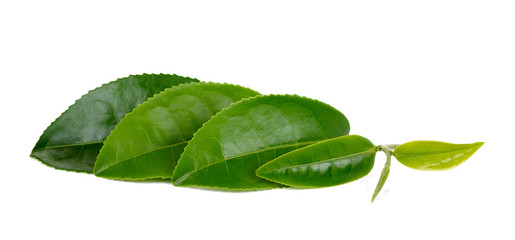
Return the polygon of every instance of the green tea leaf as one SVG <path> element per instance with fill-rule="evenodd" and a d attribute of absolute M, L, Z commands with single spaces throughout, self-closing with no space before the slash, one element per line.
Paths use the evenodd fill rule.
<path fill-rule="evenodd" d="M 268 95 L 247 99 L 234 104 L 220 112 L 209 121 L 198 131 L 185 149 L 173 174 L 172 181 L 177 186 L 196 186 L 240 190 L 263 189 L 280 187 L 281 185 L 264 180 L 255 175 L 256 169 L 267 162 L 281 155 L 291 151 L 323 140 L 348 134 L 350 126 L 347 119 L 342 113 L 327 104 L 314 100 L 297 96 L 285 95 Z"/>
<path fill-rule="evenodd" d="M 380 145 L 377 150 L 380 150 L 384 152 L 387 158 L 379 179 L 378 183 L 377 184 L 372 197 L 371 202 L 373 202 L 381 190 L 385 183 L 389 175 L 390 171 L 391 162 L 391 158 L 393 154 L 393 149 L 399 145 Z"/>
<path fill-rule="evenodd" d="M 56 168 L 81 172 L 92 172 L 95 161 L 103 142 L 113 129 L 127 113 L 151 96 L 167 88 L 183 83 L 198 82 L 198 80 L 181 76 L 164 74 L 144 74 L 142 75 L 132 75 L 103 85 L 89 92 L 72 105 L 46 129 L 32 151 L 31 156 L 46 164 Z"/>
<path fill-rule="evenodd" d="M 186 84 L 167 89 L 142 104 L 132 112 L 126 115 L 113 131 L 111 135 L 107 138 L 95 164 L 94 173 L 98 176 L 109 178 L 138 180 L 152 178 L 167 178 L 171 177 L 175 165 L 182 153 L 184 148 L 197 130 L 213 115 L 223 108 L 240 99 L 258 95 L 256 91 L 236 85 L 203 82 Z"/>
<path fill-rule="evenodd" d="M 394 155 L 397 160 L 404 165 L 417 170 L 447 170 L 455 167 L 465 161 L 477 151 L 483 144 L 483 142 L 478 142 L 470 144 L 455 144 L 433 141 L 412 141 L 398 146 L 394 151 Z"/>
<path fill-rule="evenodd" d="M 363 137 L 355 135 L 350 135 L 327 140 L 287 153 L 261 166 L 256 172 L 257 176 L 275 182 L 294 187 L 328 187 L 342 184 L 356 180 L 368 174 L 372 169 L 377 148 L 374 144 L 367 139 Z"/>

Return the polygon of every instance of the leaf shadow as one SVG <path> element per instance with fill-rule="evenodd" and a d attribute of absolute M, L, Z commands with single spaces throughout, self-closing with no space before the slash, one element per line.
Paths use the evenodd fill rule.
<path fill-rule="evenodd" d="M 303 188 L 286 186 L 282 186 L 277 188 L 261 189 L 251 189 L 247 190 L 237 189 L 233 190 L 229 189 L 218 188 L 214 188 L 195 186 L 184 186 L 183 188 L 212 192 L 216 192 L 239 193 L 247 193 L 264 191 L 269 190 L 279 189 L 289 191 L 300 191 L 309 190 L 313 188 Z M 155 178 L 139 180 L 129 179 L 115 179 L 103 178 L 111 181 L 128 182 L 138 184 L 165 184 L 174 186 L 170 178 Z"/>
<path fill-rule="evenodd" d="M 184 188 L 187 188 L 197 190 L 207 191 L 216 192 L 220 192 L 237 193 L 241 193 L 258 192 L 270 190 L 274 190 L 278 189 L 290 191 L 298 191 L 309 190 L 312 188 L 300 188 L 285 186 L 280 187 L 276 188 L 262 189 L 236 190 L 217 188 L 213 188 L 194 186 L 189 186 Z"/>
<path fill-rule="evenodd" d="M 156 178 L 139 180 L 129 179 L 114 179 L 104 178 L 104 179 L 112 181 L 127 182 L 129 182 L 139 184 L 152 184 L 156 183 L 167 184 L 173 185 L 170 178 Z"/>
<path fill-rule="evenodd" d="M 241 190 L 236 190 L 217 188 L 213 188 L 194 186 L 187 186 L 189 187 L 184 187 L 190 189 L 197 190 L 213 192 L 218 192 L 237 193 L 242 193 L 257 192 L 267 190 L 273 190 L 271 189 L 259 189 Z"/>

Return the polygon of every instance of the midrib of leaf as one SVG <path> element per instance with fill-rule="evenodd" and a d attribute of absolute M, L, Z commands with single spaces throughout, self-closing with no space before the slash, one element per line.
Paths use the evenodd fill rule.
<path fill-rule="evenodd" d="M 138 158 L 139 157 L 153 152 L 168 148 L 174 147 L 183 144 L 185 144 L 189 141 L 184 141 L 177 143 L 160 147 L 152 150 L 137 154 L 130 158 L 122 159 L 124 160 L 119 160 L 112 164 L 108 165 L 104 167 L 100 170 L 96 171 L 97 173 L 100 172 L 104 171 L 104 170 L 115 166 L 126 161 Z"/>
<path fill-rule="evenodd" d="M 267 151 L 277 149 L 291 147 L 296 146 L 300 146 L 304 145 L 305 146 L 320 142 L 321 141 L 309 141 L 305 142 L 298 142 L 290 144 L 278 145 L 273 147 L 265 148 L 255 151 L 237 155 L 217 161 L 211 163 L 196 169 L 185 174 L 181 177 L 176 180 L 175 182 L 182 182 L 184 179 L 201 170 L 220 163 L 222 162 L 231 160 L 250 155 L 257 154 Z"/>
<path fill-rule="evenodd" d="M 424 156 L 436 154 L 442 154 L 455 152 L 460 151 L 466 149 L 471 149 L 477 146 L 477 144 L 473 144 L 472 146 L 469 146 L 457 149 L 444 151 L 436 152 L 426 152 L 418 154 L 395 154 L 395 151 L 394 154 L 395 157 L 410 158 L 422 156 Z"/>
<path fill-rule="evenodd" d="M 307 166 L 309 165 L 322 163 L 329 162 L 340 159 L 345 158 L 353 157 L 356 156 L 363 155 L 376 152 L 374 147 L 369 150 L 357 153 L 347 155 L 338 157 L 331 158 L 313 162 L 304 164 L 296 165 L 289 166 L 264 172 L 265 173 L 273 172 L 277 171 L 282 170 L 299 167 Z"/>
<path fill-rule="evenodd" d="M 41 148 L 33 149 L 33 152 L 40 151 L 48 149 L 62 148 L 69 147 L 82 146 L 89 145 L 100 144 L 105 142 L 103 141 L 99 141 L 95 142 L 91 142 L 79 143 L 74 144 L 58 145 L 50 146 Z"/>

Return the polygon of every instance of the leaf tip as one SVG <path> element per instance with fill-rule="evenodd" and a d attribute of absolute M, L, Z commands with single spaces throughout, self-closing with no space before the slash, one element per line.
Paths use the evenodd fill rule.
<path fill-rule="evenodd" d="M 255 174 L 260 178 L 262 178 L 266 180 L 273 180 L 268 177 L 270 176 L 267 176 L 267 172 L 268 174 L 269 172 L 267 168 L 268 168 L 268 163 L 270 163 L 271 162 L 266 163 L 257 169 L 256 168 Z M 270 161 L 272 162 L 274 160 Z"/>
<path fill-rule="evenodd" d="M 180 186 L 184 186 L 188 184 L 185 184 L 185 180 L 188 179 L 188 176 L 178 176 L 174 171 L 174 174 L 172 174 L 171 181 L 173 185 L 178 187 Z"/>
<path fill-rule="evenodd" d="M 105 177 L 105 174 L 107 167 L 103 166 L 100 164 L 99 163 L 98 158 L 93 168 L 93 174 L 96 176 L 101 177 Z"/>

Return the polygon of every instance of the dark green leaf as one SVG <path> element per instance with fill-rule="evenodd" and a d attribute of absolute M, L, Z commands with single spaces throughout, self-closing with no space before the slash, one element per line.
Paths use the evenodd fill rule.
<path fill-rule="evenodd" d="M 240 99 L 258 95 L 259 93 L 250 89 L 235 85 L 214 83 L 190 83 L 168 89 L 148 100 L 126 116 L 115 128 L 105 142 L 95 165 L 94 171 L 97 176 L 120 179 L 128 179 L 167 178 L 171 177 L 174 167 L 188 141 L 192 138 L 194 133 L 213 115 L 223 108 Z"/>
<path fill-rule="evenodd" d="M 394 155 L 397 160 L 404 165 L 417 170 L 447 170 L 455 167 L 465 161 L 477 151 L 483 144 L 483 142 L 478 142 L 470 144 L 455 144 L 433 141 L 412 141 L 398 146 L 394 151 Z"/>
<path fill-rule="evenodd" d="M 238 102 L 225 109 L 216 115 L 197 132 L 186 148 L 180 159 L 172 178 L 175 185 L 180 186 L 195 186 L 242 190 L 275 188 L 281 185 L 267 181 L 256 176 L 255 171 L 263 164 L 285 153 L 323 140 L 349 134 L 349 124 L 345 116 L 333 107 L 318 101 L 297 96 L 290 96 L 270 95 L 268 96 L 260 96 Z"/>
<path fill-rule="evenodd" d="M 46 129 L 32 151 L 31 156 L 46 164 L 56 168 L 81 172 L 92 172 L 95 161 L 103 142 L 113 129 L 127 113 L 151 96 L 167 88 L 183 83 L 198 82 L 198 80 L 175 75 L 159 74 L 144 74 L 142 75 L 133 75 L 113 81 L 91 91 L 78 100 Z"/>
<path fill-rule="evenodd" d="M 265 164 L 256 171 L 257 176 L 275 182 L 294 187 L 328 187 L 342 184 L 356 180 L 368 174 L 373 166 L 377 147 L 367 139 L 363 137 L 355 135 L 345 136 L 323 141 L 285 154 Z"/>

